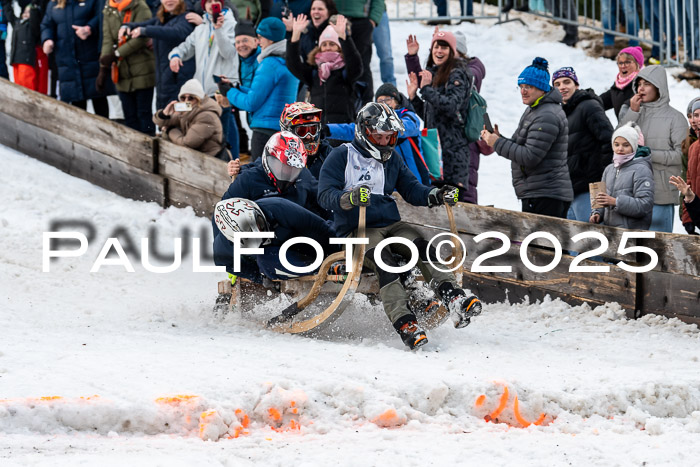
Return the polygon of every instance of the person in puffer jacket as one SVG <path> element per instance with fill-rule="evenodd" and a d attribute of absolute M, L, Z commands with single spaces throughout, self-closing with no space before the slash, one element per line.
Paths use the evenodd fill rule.
<path fill-rule="evenodd" d="M 679 192 L 668 182 L 670 175 L 680 175 L 682 168 L 682 143 L 687 134 L 688 124 L 683 114 L 671 107 L 665 68 L 657 65 L 647 67 L 641 70 L 635 79 L 634 84 L 635 95 L 630 99 L 629 105 L 623 105 L 620 114 L 620 126 L 628 122 L 638 123 L 645 138 L 646 144 L 651 151 L 652 164 L 654 171 L 655 190 L 654 211 L 650 231 L 673 232 L 674 206 L 679 203 Z"/>
<path fill-rule="evenodd" d="M 268 17 L 262 20 L 258 26 L 257 31 L 260 42 L 261 52 L 257 59 L 260 65 L 256 71 L 250 88 L 241 87 L 228 89 L 226 96 L 234 107 L 251 113 L 250 127 L 253 131 L 251 142 L 251 158 L 254 160 L 260 157 L 269 138 L 280 130 L 279 123 L 280 116 L 286 104 L 295 102 L 299 82 L 285 66 L 286 41 L 285 37 L 286 31 L 285 25 L 280 19 Z"/>
<path fill-rule="evenodd" d="M 190 104 L 192 110 L 181 112 L 175 110 L 176 101 L 172 101 L 163 109 L 157 111 L 153 118 L 154 123 L 163 129 L 163 134 L 172 142 L 207 154 L 211 156 L 219 156 L 223 159 L 228 160 L 227 154 L 223 154 L 223 129 L 220 121 L 221 107 L 216 101 L 206 96 L 201 84 L 194 78 L 185 83 L 179 91 L 178 100 Z"/>
<path fill-rule="evenodd" d="M 597 203 L 604 207 L 593 210 L 590 219 L 590 223 L 602 223 L 608 226 L 629 229 L 647 230 L 651 224 L 655 185 L 649 148 L 644 146 L 644 137 L 636 123 L 631 123 L 622 126 L 615 131 L 612 137 L 614 154 L 612 163 L 607 166 L 603 174 L 602 180 L 606 185 L 606 193 L 599 193 L 596 198 Z"/>
<path fill-rule="evenodd" d="M 562 218 L 566 218 L 570 204 L 573 199 L 573 190 L 567 162 L 568 136 L 568 123 L 561 105 L 562 101 L 561 94 L 549 84 L 548 62 L 544 58 L 536 57 L 531 65 L 520 74 L 518 80 L 523 104 L 528 106 L 520 120 L 518 128 L 511 139 L 501 136 L 496 125 L 493 133 L 483 129 L 480 137 L 501 156 L 512 161 L 511 166 L 514 187 L 517 197 L 521 200 L 523 212 Z"/>
<path fill-rule="evenodd" d="M 557 88 L 562 96 L 564 111 L 567 117 L 569 133 L 568 140 L 568 165 L 574 193 L 574 199 L 567 214 L 567 219 L 587 222 L 590 216 L 590 206 L 589 183 L 599 181 L 605 168 L 612 160 L 611 138 L 613 131 L 613 127 L 605 114 L 601 101 L 591 89 L 586 90 L 580 89 L 577 75 L 572 67 L 563 67 L 552 74 L 552 85 Z"/>

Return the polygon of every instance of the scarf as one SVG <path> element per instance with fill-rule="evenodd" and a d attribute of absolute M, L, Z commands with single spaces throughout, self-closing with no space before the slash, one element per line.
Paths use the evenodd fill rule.
<path fill-rule="evenodd" d="M 125 9 L 131 4 L 131 0 L 122 0 L 118 2 L 114 0 L 109 0 L 109 6 L 113 8 L 116 8 L 120 13 Z"/>
<path fill-rule="evenodd" d="M 315 59 L 319 72 L 319 77 L 322 83 L 328 79 L 331 73 L 331 71 L 343 68 L 345 65 L 342 55 L 338 52 L 323 52 L 316 54 Z"/>
<path fill-rule="evenodd" d="M 631 154 L 621 154 L 623 155 L 615 154 L 613 156 L 613 163 L 615 168 L 619 168 L 620 166 L 633 159 L 635 155 L 634 153 L 629 153 Z"/>
<path fill-rule="evenodd" d="M 639 72 L 639 70 L 629 74 L 627 78 L 622 78 L 619 72 L 618 74 L 615 81 L 615 85 L 618 89 L 622 90 L 623 89 L 632 81 L 636 78 Z"/>

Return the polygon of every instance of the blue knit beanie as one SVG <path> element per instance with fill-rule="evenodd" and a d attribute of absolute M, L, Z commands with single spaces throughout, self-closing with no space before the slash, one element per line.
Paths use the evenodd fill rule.
<path fill-rule="evenodd" d="M 518 78 L 518 85 L 525 84 L 533 86 L 545 92 L 549 92 L 551 88 L 550 83 L 550 76 L 548 70 L 548 63 L 546 59 L 537 56 L 533 61 L 531 65 L 525 68 Z"/>
<path fill-rule="evenodd" d="M 286 28 L 283 22 L 279 18 L 273 17 L 267 17 L 260 22 L 256 30 L 256 33 L 261 36 L 274 42 L 278 42 L 284 39 L 286 34 Z"/>

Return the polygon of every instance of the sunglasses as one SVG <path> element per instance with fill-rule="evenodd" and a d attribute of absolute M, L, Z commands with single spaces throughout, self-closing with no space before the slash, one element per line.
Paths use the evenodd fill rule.
<path fill-rule="evenodd" d="M 394 99 L 393 97 L 384 97 L 377 99 L 377 101 L 375 102 L 382 104 L 387 104 L 387 105 L 391 104 Z"/>
<path fill-rule="evenodd" d="M 294 131 L 296 135 L 302 138 L 309 136 L 314 137 L 318 134 L 319 130 L 319 124 L 307 124 L 305 125 L 298 125 L 294 127 Z"/>
<path fill-rule="evenodd" d="M 199 99 L 197 97 L 189 95 L 184 95 L 180 97 L 180 101 L 184 102 L 193 101 L 191 102 L 195 102 Z"/>

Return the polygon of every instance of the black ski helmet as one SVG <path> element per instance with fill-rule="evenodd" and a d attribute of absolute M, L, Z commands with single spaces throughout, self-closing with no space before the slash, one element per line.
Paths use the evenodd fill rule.
<path fill-rule="evenodd" d="M 399 134 L 405 131 L 404 125 L 393 109 L 382 103 L 370 102 L 365 105 L 358 113 L 355 126 L 355 136 L 361 148 L 369 152 L 371 156 L 381 162 L 385 162 L 389 160 L 397 143 Z M 372 136 L 373 131 L 386 134 L 392 134 L 388 145 L 379 145 Z"/>

